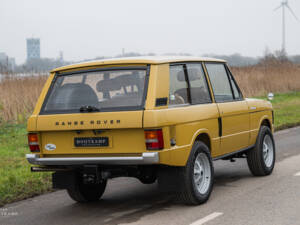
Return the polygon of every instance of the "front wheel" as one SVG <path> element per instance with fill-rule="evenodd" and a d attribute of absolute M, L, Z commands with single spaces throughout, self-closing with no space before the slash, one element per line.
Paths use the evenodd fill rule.
<path fill-rule="evenodd" d="M 275 163 L 275 145 L 272 132 L 271 132 L 270 128 L 266 126 L 262 126 L 259 132 L 257 140 L 254 148 L 247 153 L 247 160 L 248 166 L 251 172 L 254 176 L 265 176 L 271 174 L 273 170 Z"/>

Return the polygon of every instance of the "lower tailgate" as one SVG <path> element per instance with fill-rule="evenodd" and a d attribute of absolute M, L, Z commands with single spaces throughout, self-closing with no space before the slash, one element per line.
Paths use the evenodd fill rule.
<path fill-rule="evenodd" d="M 94 131 L 90 130 L 72 131 L 45 131 L 40 133 L 41 138 L 42 154 L 59 154 L 70 155 L 74 156 L 78 154 L 79 155 L 104 154 L 108 155 L 112 154 L 135 153 L 141 153 L 145 151 L 145 142 L 144 133 L 143 129 L 113 129 L 111 130 L 104 130 Z M 107 146 L 99 146 L 99 143 L 84 143 L 88 139 L 92 139 L 92 142 L 97 142 L 97 140 L 108 140 Z M 75 143 L 75 139 L 80 140 L 80 145 L 77 141 L 77 147 Z"/>

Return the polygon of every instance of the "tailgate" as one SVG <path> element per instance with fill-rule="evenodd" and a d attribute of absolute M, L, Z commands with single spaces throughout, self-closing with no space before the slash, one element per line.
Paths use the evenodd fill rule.
<path fill-rule="evenodd" d="M 59 154 L 73 155 L 92 154 L 139 153 L 145 150 L 145 141 L 143 128 L 143 112 L 147 90 L 148 74 L 149 69 L 147 65 L 134 66 L 132 65 L 124 65 L 120 66 L 104 67 L 94 69 L 82 68 L 77 71 L 63 72 L 59 72 L 55 74 L 36 121 L 36 129 L 39 133 L 39 136 L 42 154 L 54 155 Z"/>

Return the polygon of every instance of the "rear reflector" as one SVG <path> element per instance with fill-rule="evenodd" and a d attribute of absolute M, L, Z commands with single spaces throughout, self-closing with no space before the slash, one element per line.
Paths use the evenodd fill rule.
<path fill-rule="evenodd" d="M 31 152 L 40 152 L 39 144 L 38 139 L 38 135 L 34 133 L 29 133 L 28 136 L 28 144 Z"/>
<path fill-rule="evenodd" d="M 145 130 L 145 138 L 146 146 L 147 150 L 159 150 L 164 148 L 164 143 L 162 130 L 160 129 L 156 130 Z"/>

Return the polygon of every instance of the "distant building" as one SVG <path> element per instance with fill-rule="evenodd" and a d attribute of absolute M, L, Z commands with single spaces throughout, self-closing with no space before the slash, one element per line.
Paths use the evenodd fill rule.
<path fill-rule="evenodd" d="M 38 38 L 28 38 L 27 41 L 27 60 L 34 59 L 39 59 L 40 57 L 40 39 Z"/>
<path fill-rule="evenodd" d="M 3 73 L 4 72 L 14 71 L 16 63 L 15 65 L 15 59 L 11 57 L 8 57 L 6 53 L 2 52 L 0 52 L 0 69 Z"/>
<path fill-rule="evenodd" d="M 63 51 L 60 51 L 59 54 L 59 60 L 62 64 L 64 62 L 63 55 Z"/>
<path fill-rule="evenodd" d="M 6 61 L 7 57 L 7 56 L 4 52 L 0 52 L 0 61 L 1 63 Z"/>

